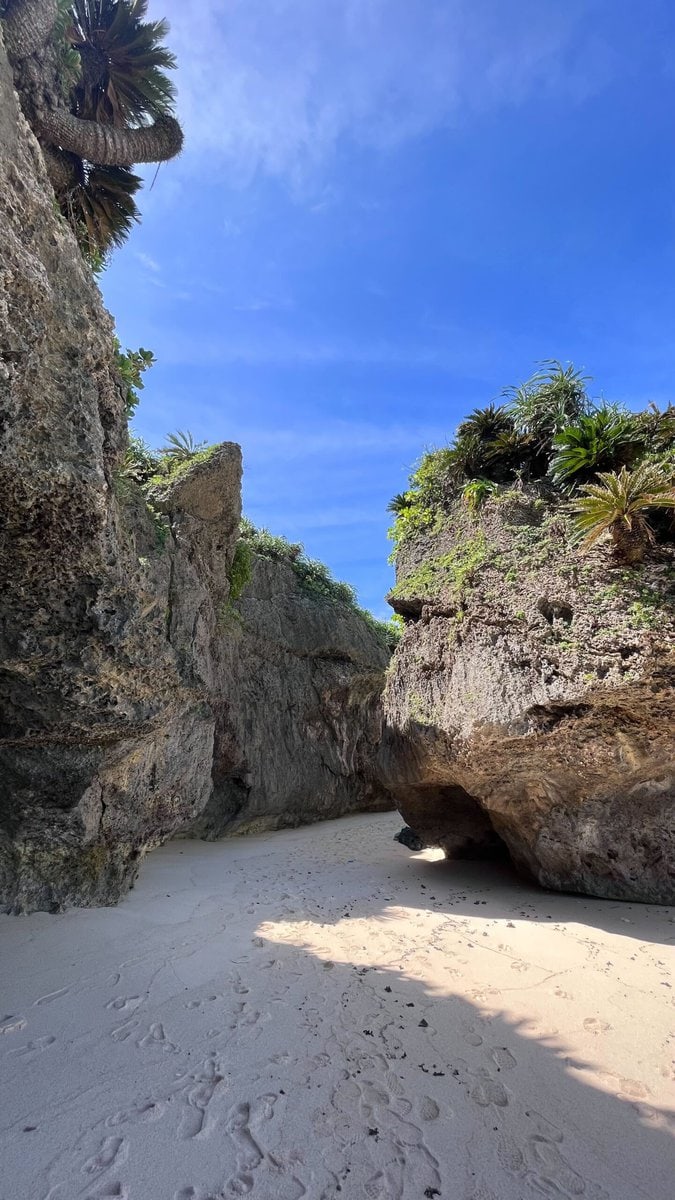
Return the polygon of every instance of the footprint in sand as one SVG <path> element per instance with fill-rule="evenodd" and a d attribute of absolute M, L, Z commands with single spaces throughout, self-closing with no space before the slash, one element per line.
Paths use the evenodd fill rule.
<path fill-rule="evenodd" d="M 625 1078 L 618 1079 L 619 1087 L 618 1096 L 620 1099 L 641 1100 L 645 1099 L 651 1094 L 646 1085 L 639 1081 Z"/>
<path fill-rule="evenodd" d="M 263 1154 L 250 1132 L 250 1106 L 246 1103 L 241 1103 L 234 1106 L 230 1113 L 225 1128 L 236 1147 L 239 1170 L 250 1171 L 256 1168 L 262 1160 Z"/>
<path fill-rule="evenodd" d="M 38 1006 L 52 1002 L 67 994 L 70 988 L 64 987 L 53 992 L 45 994 L 34 1002 L 34 1006 Z"/>
<path fill-rule="evenodd" d="M 510 964 L 510 969 L 515 971 L 521 973 L 527 972 L 530 968 L 530 964 L 522 960 L 513 960 Z"/>
<path fill-rule="evenodd" d="M 34 1058 L 55 1043 L 56 1039 L 54 1036 L 47 1036 L 35 1039 L 22 1046 L 10 1051 L 11 1054 L 27 1059 Z"/>
<path fill-rule="evenodd" d="M 135 1020 L 126 1022 L 111 1032 L 111 1037 L 113 1041 L 120 1042 L 126 1041 L 139 1027 L 139 1022 Z"/>
<path fill-rule="evenodd" d="M 388 1072 L 385 1077 L 385 1084 L 391 1094 L 396 1097 L 401 1097 L 404 1093 L 404 1088 L 402 1083 L 398 1076 L 392 1072 Z"/>
<path fill-rule="evenodd" d="M 583 1022 L 583 1028 L 588 1032 L 598 1035 L 611 1030 L 612 1026 L 606 1022 L 594 1017 L 588 1017 Z"/>
<path fill-rule="evenodd" d="M 379 1172 L 369 1180 L 364 1186 L 364 1193 L 368 1200 L 384 1200 L 386 1186 L 386 1182 L 383 1173 Z"/>
<path fill-rule="evenodd" d="M 248 1195 L 253 1190 L 254 1184 L 253 1176 L 247 1173 L 243 1173 L 238 1176 L 230 1180 L 227 1186 L 227 1194 L 234 1196 Z"/>
<path fill-rule="evenodd" d="M 488 1052 L 488 1056 L 499 1070 L 510 1070 L 516 1067 L 517 1063 L 516 1059 L 507 1047 L 493 1047 Z"/>
<path fill-rule="evenodd" d="M 464 1035 L 464 1039 L 471 1047 L 480 1047 L 483 1043 L 483 1037 L 473 1029 L 468 1029 Z"/>
<path fill-rule="evenodd" d="M 497 1148 L 497 1156 L 500 1166 L 505 1170 L 517 1175 L 521 1173 L 524 1169 L 525 1163 L 524 1156 L 521 1150 L 513 1139 L 509 1137 L 504 1137 L 500 1139 Z"/>
<path fill-rule="evenodd" d="M 160 1046 L 166 1052 L 177 1052 L 177 1048 L 166 1036 L 162 1022 L 158 1022 L 150 1025 L 148 1032 L 137 1043 L 139 1047 L 146 1048 L 155 1045 Z"/>
<path fill-rule="evenodd" d="M 427 1097 L 423 1097 L 420 1102 L 420 1114 L 421 1120 L 427 1122 L 435 1120 L 440 1116 L 440 1109 L 438 1104 L 433 1098 Z"/>
<path fill-rule="evenodd" d="M 98 1189 L 93 1192 L 87 1192 L 86 1200 L 129 1200 L 129 1194 L 125 1186 L 119 1181 L 103 1183 Z"/>
<path fill-rule="evenodd" d="M 110 1009 L 122 1012 L 132 1012 L 142 1001 L 141 996 L 135 996 L 129 997 L 119 996 L 112 999 L 105 1005 L 106 1009 Z"/>
<path fill-rule="evenodd" d="M 27 1023 L 26 1019 L 9 1016 L 5 1016 L 0 1024 L 0 1035 L 11 1034 L 21 1031 L 27 1027 Z"/>
<path fill-rule="evenodd" d="M 106 1127 L 113 1128 L 123 1124 L 143 1124 L 157 1121 L 163 1116 L 167 1106 L 162 1102 L 149 1099 L 136 1103 L 132 1108 L 119 1110 L 107 1118 L 104 1123 Z"/>
<path fill-rule="evenodd" d="M 82 1172 L 89 1175 L 96 1174 L 111 1167 L 116 1162 L 124 1162 L 128 1154 L 128 1145 L 123 1137 L 109 1136 L 102 1141 L 98 1152 L 89 1159 L 82 1167 Z"/>
<path fill-rule="evenodd" d="M 499 1107 L 506 1107 L 508 1104 L 508 1097 L 505 1089 L 501 1082 L 493 1080 L 490 1077 L 486 1076 L 477 1080 L 471 1093 L 471 1097 L 478 1106 L 486 1108 L 492 1105 Z"/>
<path fill-rule="evenodd" d="M 554 1142 L 540 1135 L 536 1135 L 529 1139 L 528 1147 L 530 1156 L 534 1164 L 536 1181 L 542 1190 L 547 1189 L 543 1194 L 550 1194 L 553 1187 L 561 1195 L 567 1197 L 582 1196 L 586 1194 L 586 1181 L 576 1172 L 569 1165 Z"/>

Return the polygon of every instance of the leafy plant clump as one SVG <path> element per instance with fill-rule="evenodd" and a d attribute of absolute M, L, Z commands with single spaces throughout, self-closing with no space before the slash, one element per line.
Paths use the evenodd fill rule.
<path fill-rule="evenodd" d="M 114 341 L 115 363 L 120 376 L 125 395 L 125 413 L 128 421 L 133 417 L 140 399 L 139 392 L 144 389 L 143 373 L 156 364 L 156 359 L 152 351 L 147 350 L 142 347 L 135 351 L 129 349 L 122 351 L 120 341 L 115 336 Z"/>
<path fill-rule="evenodd" d="M 593 401 L 587 392 L 588 378 L 572 366 L 549 360 L 525 384 L 504 391 L 502 403 L 474 409 L 459 425 L 450 445 L 427 452 L 415 467 L 407 490 L 395 496 L 388 506 L 395 518 L 390 536 L 394 543 L 393 560 L 400 545 L 418 534 L 438 532 L 446 526 L 459 496 L 473 513 L 491 500 L 499 502 L 503 492 L 536 482 L 554 498 L 557 492 L 561 502 L 572 499 L 600 475 L 639 470 L 642 465 L 652 465 L 667 482 L 675 480 L 675 405 L 662 410 L 652 404 L 644 412 L 634 413 L 617 404 Z M 656 541 L 672 540 L 672 524 L 655 516 L 648 526 L 652 540 L 641 543 L 648 548 Z M 629 552 L 625 537 L 620 546 L 612 532 L 617 555 Z M 648 502 L 647 507 L 667 507 L 661 499 L 657 505 Z"/>
<path fill-rule="evenodd" d="M 243 539 L 239 539 L 236 545 L 234 555 L 229 574 L 230 592 L 230 601 L 234 602 L 240 597 L 252 577 L 252 551 L 249 543 Z"/>
<path fill-rule="evenodd" d="M 204 442 L 196 442 L 189 432 L 178 431 L 167 435 L 166 443 L 160 450 L 153 450 L 144 439 L 132 433 L 129 434 L 127 450 L 121 471 L 122 475 L 133 480 L 144 487 L 156 487 L 175 481 L 197 462 L 208 461 L 218 448 L 218 444 L 210 445 Z"/>
<path fill-rule="evenodd" d="M 180 430 L 175 433 L 171 433 L 167 435 L 166 443 L 159 452 L 161 457 L 173 464 L 180 464 L 193 461 L 207 446 L 206 441 L 196 442 L 190 432 Z"/>

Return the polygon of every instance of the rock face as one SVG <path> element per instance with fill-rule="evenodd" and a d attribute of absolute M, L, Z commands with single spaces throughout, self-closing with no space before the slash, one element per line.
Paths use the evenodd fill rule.
<path fill-rule="evenodd" d="M 604 546 L 582 558 L 570 543 L 567 520 L 543 495 L 503 489 L 473 517 L 459 501 L 444 530 L 405 542 L 399 553 L 397 585 L 390 601 L 408 622 L 389 674 L 384 700 L 386 726 L 379 757 L 381 779 L 393 791 L 404 819 L 426 843 L 443 846 L 449 856 L 509 854 L 518 867 L 546 887 L 620 899 L 667 903 L 675 902 L 675 565 L 671 556 L 638 569 L 618 569 Z"/>
<path fill-rule="evenodd" d="M 217 743 L 213 793 L 193 832 L 212 838 L 224 833 L 276 828 L 358 811 L 393 808 L 391 797 L 376 782 L 370 769 L 381 730 L 377 707 L 390 654 L 358 613 L 347 607 L 307 596 L 289 564 L 270 561 L 257 555 L 253 557 L 252 577 L 238 601 L 224 614 L 221 677 L 229 682 L 218 716 Z"/>
<path fill-rule="evenodd" d="M 338 620 L 329 637 L 330 616 L 310 619 L 305 646 L 300 626 L 284 632 L 284 620 L 300 621 L 301 611 L 288 596 L 287 580 L 258 573 L 262 589 L 243 671 L 236 650 L 250 635 L 228 621 L 229 573 L 240 525 L 240 448 L 225 443 L 206 461 L 197 462 L 165 489 L 151 514 L 137 488 L 120 471 L 126 436 L 123 390 L 115 368 L 111 322 L 68 228 L 58 217 L 38 146 L 19 112 L 0 35 L 0 496 L 0 902 L 16 911 L 115 901 L 133 881 L 143 852 L 193 822 L 211 801 L 208 829 L 244 826 L 250 796 L 250 825 L 264 819 L 265 791 L 285 738 L 288 752 L 283 780 L 269 799 L 275 823 L 349 811 L 359 803 L 381 805 L 384 790 L 354 781 L 348 769 L 359 761 L 358 741 L 344 730 L 337 700 L 350 673 L 381 667 L 382 656 L 363 631 Z M 280 667 L 275 683 L 263 656 L 267 646 Z M 250 779 L 232 803 L 233 778 Z M 337 658 L 321 660 L 322 634 Z M 313 690 L 305 703 L 295 689 L 307 682 Z M 293 731 L 293 713 L 300 713 L 300 731 Z M 297 787 L 290 770 L 296 758 Z"/>

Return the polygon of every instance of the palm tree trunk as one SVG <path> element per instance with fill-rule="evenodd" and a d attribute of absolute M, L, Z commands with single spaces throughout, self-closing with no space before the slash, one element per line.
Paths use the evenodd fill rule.
<path fill-rule="evenodd" d="M 646 531 L 642 529 L 638 521 L 634 520 L 632 526 L 628 525 L 624 519 L 619 519 L 612 524 L 610 529 L 616 555 L 622 563 L 635 564 L 640 563 L 644 560 L 649 544 L 649 539 Z"/>
<path fill-rule="evenodd" d="M 56 20 L 57 14 L 56 0 L 9 0 L 9 6 L 4 18 L 4 36 L 9 57 L 14 60 L 21 60 L 28 57 L 43 46 L 47 40 Z"/>
<path fill-rule="evenodd" d="M 183 138 L 181 127 L 175 118 L 167 116 L 160 117 L 153 125 L 134 129 L 124 129 L 78 118 L 62 107 L 40 115 L 38 133 L 47 141 L 63 150 L 72 152 L 93 165 L 130 166 L 137 163 L 166 161 L 176 156 L 182 148 Z"/>

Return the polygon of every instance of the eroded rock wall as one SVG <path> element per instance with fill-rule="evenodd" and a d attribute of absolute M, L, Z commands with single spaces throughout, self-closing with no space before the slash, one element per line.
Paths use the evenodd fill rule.
<path fill-rule="evenodd" d="M 394 793 L 403 818 L 430 844 L 442 845 L 450 855 L 488 856 L 507 849 L 517 866 L 544 886 L 614 898 L 671 903 L 675 897 L 675 566 L 664 546 L 661 558 L 638 569 L 617 568 L 606 545 L 582 557 L 571 543 L 566 516 L 541 493 L 504 489 L 473 516 L 460 500 L 444 528 L 405 543 L 399 555 L 397 588 L 391 602 L 409 621 L 389 674 L 384 702 L 386 727 L 379 758 L 381 778 Z"/>
<path fill-rule="evenodd" d="M 306 595 L 290 565 L 254 555 L 251 579 L 239 600 L 222 612 L 221 676 L 229 682 L 218 713 L 213 794 L 194 831 L 203 836 L 282 827 L 363 810 L 373 811 L 394 807 L 390 796 L 372 775 L 372 764 L 381 730 L 380 696 L 389 654 L 367 623 L 351 608 Z"/>
<path fill-rule="evenodd" d="M 287 632 L 284 622 L 302 622 L 303 611 L 287 604 L 287 580 L 259 574 L 261 594 L 246 601 L 256 609 L 253 653 L 243 626 L 228 624 L 230 589 L 228 579 L 240 523 L 240 447 L 225 442 L 207 461 L 196 462 L 157 497 L 158 516 L 149 513 L 139 489 L 120 472 L 126 440 L 123 391 L 115 369 L 111 321 L 71 233 L 58 214 L 37 144 L 18 109 L 0 33 L 0 903 L 16 911 L 116 901 L 133 882 L 142 854 L 204 813 L 213 791 L 221 798 L 234 777 L 251 778 L 233 820 L 227 814 L 229 799 L 209 806 L 209 830 L 336 815 L 360 804 L 381 803 L 382 789 L 371 789 L 349 775 L 359 762 L 355 738 L 344 734 L 339 695 L 348 676 L 345 645 L 360 663 L 381 666 L 382 653 L 356 624 L 325 639 L 343 658 L 320 660 L 305 676 L 280 664 L 312 661 L 320 639 L 316 615 Z M 287 642 L 298 652 L 285 659 L 276 648 Z M 278 675 L 265 659 L 266 649 L 279 666 Z M 308 699 L 297 690 L 312 685 Z M 334 735 L 328 730 L 334 705 Z"/>

